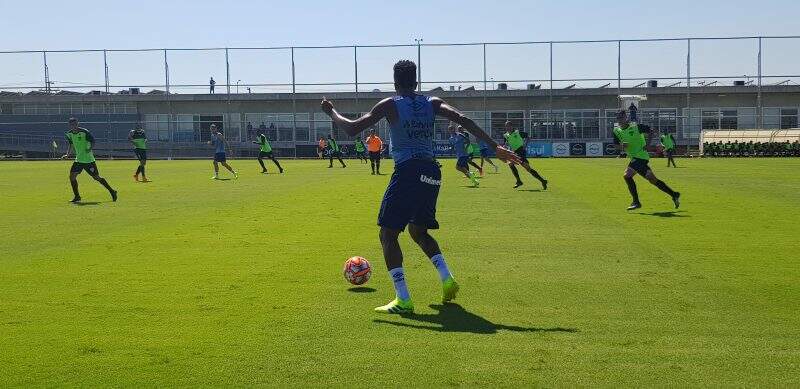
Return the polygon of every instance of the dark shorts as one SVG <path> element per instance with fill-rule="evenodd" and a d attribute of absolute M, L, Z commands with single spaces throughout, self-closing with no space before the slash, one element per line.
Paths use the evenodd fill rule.
<path fill-rule="evenodd" d="M 330 151 L 329 157 L 332 158 L 341 158 L 342 156 L 342 152 L 340 151 Z"/>
<path fill-rule="evenodd" d="M 273 158 L 273 153 L 272 151 L 268 152 L 260 151 L 259 154 L 259 158 Z"/>
<path fill-rule="evenodd" d="M 74 162 L 71 167 L 70 173 L 75 173 L 79 174 L 84 170 L 90 175 L 94 177 L 99 175 L 99 171 L 97 167 L 95 162 L 90 163 L 86 163 Z"/>
<path fill-rule="evenodd" d="M 529 163 L 527 159 L 526 150 L 525 146 L 522 146 L 514 151 L 519 157 L 522 163 Z"/>
<path fill-rule="evenodd" d="M 465 156 L 463 157 L 458 157 L 456 164 L 457 167 L 460 168 L 464 168 L 468 167 L 468 163 L 470 162 L 471 158 L 470 156 Z"/>
<path fill-rule="evenodd" d="M 665 149 L 665 155 L 669 157 L 672 157 L 674 153 L 674 149 Z"/>
<path fill-rule="evenodd" d="M 217 162 L 226 162 L 226 153 L 222 152 L 223 153 L 215 153 L 214 156 L 214 161 Z"/>
<path fill-rule="evenodd" d="M 480 156 L 484 158 L 488 158 L 490 157 L 490 153 L 489 149 L 480 149 Z"/>
<path fill-rule="evenodd" d="M 392 175 L 381 205 L 377 224 L 382 227 L 399 230 L 403 230 L 409 223 L 430 229 L 438 229 L 439 225 L 435 217 L 437 200 L 441 183 L 441 171 L 434 161 L 426 160 L 412 159 L 398 165 Z"/>
<path fill-rule="evenodd" d="M 356 150 L 355 153 L 358 156 L 362 156 L 366 155 L 366 151 L 364 150 L 358 151 L 360 150 Z"/>
<path fill-rule="evenodd" d="M 377 161 L 381 159 L 381 152 L 374 152 L 370 151 L 369 154 L 369 156 L 370 160 L 375 161 Z"/>
<path fill-rule="evenodd" d="M 648 174 L 646 173 L 651 170 L 648 164 L 649 162 L 648 160 L 633 158 L 630 162 L 628 166 L 639 174 L 644 177 Z"/>
<path fill-rule="evenodd" d="M 133 150 L 136 156 L 139 161 L 146 161 L 147 159 L 147 150 L 145 149 L 138 149 L 138 148 Z"/>

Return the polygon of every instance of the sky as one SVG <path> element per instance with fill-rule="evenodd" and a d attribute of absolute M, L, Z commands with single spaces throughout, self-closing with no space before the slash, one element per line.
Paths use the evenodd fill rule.
<path fill-rule="evenodd" d="M 0 51 L 31 50 L 250 47 L 400 44 L 412 44 L 417 37 L 425 43 L 508 42 L 530 41 L 800 35 L 794 15 L 800 14 L 800 2 L 777 0 L 749 1 L 673 1 L 603 2 L 569 0 L 551 1 L 379 1 L 163 1 L 20 1 L 0 0 L 5 35 L 0 40 Z M 555 80 L 596 79 L 577 82 L 581 86 L 617 85 L 617 43 L 590 44 L 558 44 L 554 46 L 553 71 Z M 758 71 L 757 40 L 738 41 L 695 41 L 692 45 L 692 73 L 694 77 L 753 77 Z M 425 86 L 466 86 L 483 79 L 483 46 L 422 47 L 421 66 Z M 685 78 L 687 45 L 680 42 L 624 43 L 622 49 L 622 78 Z M 229 54 L 231 84 L 251 85 L 255 91 L 284 90 L 288 87 L 259 85 L 291 83 L 290 50 L 253 51 L 231 50 Z M 545 45 L 487 46 L 487 80 L 549 80 L 550 73 L 549 46 Z M 224 50 L 168 52 L 170 82 L 175 92 L 203 91 L 210 76 L 216 77 L 217 88 L 224 88 L 226 73 Z M 295 76 L 298 84 L 354 83 L 354 48 L 340 49 L 295 49 Z M 165 78 L 163 52 L 110 52 L 108 58 L 110 83 L 119 88 L 133 86 L 164 89 Z M 48 58 L 50 77 L 56 87 L 96 86 L 104 83 L 103 53 L 49 53 Z M 391 65 L 400 58 L 417 59 L 415 47 L 357 49 L 359 81 L 361 90 L 387 87 L 391 77 Z M 0 54 L 0 89 L 43 84 L 42 54 Z M 783 81 L 779 76 L 795 75 L 800 38 L 763 41 L 763 73 L 777 77 L 765 79 L 765 83 Z M 341 89 L 352 90 L 353 86 L 299 85 L 298 91 Z M 556 87 L 564 87 L 573 81 L 556 82 Z M 636 84 L 641 80 L 628 80 L 625 84 Z M 182 88 L 173 85 L 197 85 Z M 524 81 L 511 86 L 524 86 Z"/>

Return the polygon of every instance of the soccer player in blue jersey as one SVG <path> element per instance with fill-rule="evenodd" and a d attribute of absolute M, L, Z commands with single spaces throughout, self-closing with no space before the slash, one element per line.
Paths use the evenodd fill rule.
<path fill-rule="evenodd" d="M 233 174 L 235 178 L 239 178 L 237 172 L 227 163 L 226 152 L 227 141 L 222 133 L 214 123 L 210 127 L 211 139 L 207 144 L 215 146 L 215 152 L 213 160 L 214 174 L 211 178 L 215 180 L 219 179 L 219 164 L 223 165 L 225 168 Z"/>
<path fill-rule="evenodd" d="M 467 148 L 470 143 L 468 135 L 460 131 L 462 127 L 457 128 L 451 125 L 449 128 L 451 135 L 449 142 L 453 148 L 457 158 L 456 169 L 467 177 L 472 182 L 475 187 L 479 187 L 479 182 L 477 178 L 469 169 L 470 160 L 471 158 L 470 153 Z"/>
<path fill-rule="evenodd" d="M 321 103 L 321 110 L 330 116 L 338 128 L 353 136 L 377 124 L 381 119 L 386 118 L 391 128 L 390 134 L 395 168 L 383 198 L 378 218 L 379 234 L 386 264 L 394 284 L 397 297 L 386 305 L 374 309 L 379 312 L 400 314 L 413 312 L 413 304 L 406 284 L 403 266 L 403 256 L 398 240 L 399 234 L 408 226 L 411 237 L 429 258 L 437 270 L 443 285 L 443 303 L 455 299 L 459 287 L 450 272 L 437 242 L 429 233 L 429 229 L 438 229 L 439 225 L 435 217 L 437 200 L 441 183 L 441 172 L 434 159 L 434 121 L 436 116 L 441 116 L 461 125 L 468 131 L 494 148 L 499 159 L 513 163 L 519 162 L 519 157 L 509 150 L 496 144 L 476 123 L 439 98 L 416 94 L 416 66 L 412 61 L 402 60 L 394 64 L 394 81 L 397 95 L 380 101 L 366 114 L 354 120 L 342 116 L 334 107 L 333 103 L 324 98 Z"/>

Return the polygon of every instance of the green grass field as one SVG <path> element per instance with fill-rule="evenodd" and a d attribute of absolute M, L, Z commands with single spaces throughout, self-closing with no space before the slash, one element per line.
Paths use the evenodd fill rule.
<path fill-rule="evenodd" d="M 668 197 L 638 178 L 643 210 L 626 213 L 630 200 L 621 175 L 626 162 L 618 159 L 534 160 L 552 186 L 544 193 L 530 176 L 522 190 L 513 190 L 510 171 L 487 175 L 480 189 L 472 189 L 455 173 L 452 160 L 444 161 L 444 183 L 439 201 L 440 230 L 435 234 L 462 289 L 455 305 L 441 306 L 438 276 L 426 257 L 403 235 L 408 283 L 418 312 L 412 317 L 380 316 L 371 310 L 393 298 L 393 289 L 382 259 L 375 223 L 379 203 L 389 176 L 370 176 L 366 167 L 352 160 L 348 169 L 327 169 L 327 161 L 285 161 L 286 175 L 261 175 L 254 159 L 231 162 L 242 174 L 240 180 L 212 181 L 209 161 L 151 161 L 148 167 L 151 184 L 137 184 L 131 179 L 135 161 L 99 161 L 100 172 L 120 191 L 120 202 L 110 203 L 106 191 L 84 174 L 80 178 L 85 206 L 71 205 L 66 162 L 0 162 L 0 233 L 5 236 L 0 257 L 0 387 L 61 386 L 173 387 L 178 386 L 273 386 L 424 387 L 723 386 L 800 387 L 800 243 L 800 159 L 679 159 L 679 169 L 666 169 L 661 158 L 651 163 L 658 175 L 683 194 L 683 207 L 676 213 Z M 352 291 L 340 272 L 345 259 L 356 254 L 372 260 L 374 272 L 367 289 Z"/>

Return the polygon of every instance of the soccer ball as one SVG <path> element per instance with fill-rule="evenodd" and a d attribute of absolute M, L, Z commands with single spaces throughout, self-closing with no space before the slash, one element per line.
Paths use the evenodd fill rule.
<path fill-rule="evenodd" d="M 343 272 L 345 279 L 353 285 L 361 285 L 367 282 L 371 275 L 371 267 L 369 263 L 365 258 L 359 256 L 355 256 L 350 258 L 345 262 Z"/>

